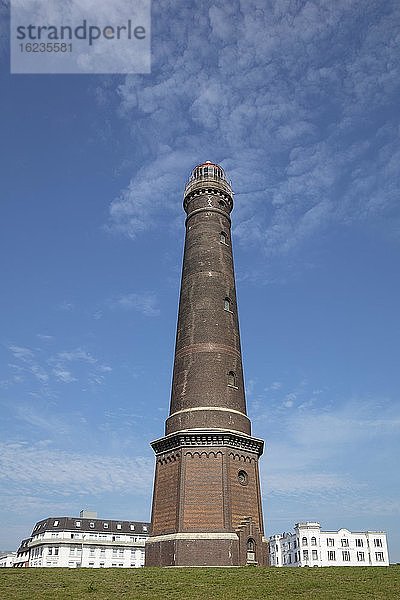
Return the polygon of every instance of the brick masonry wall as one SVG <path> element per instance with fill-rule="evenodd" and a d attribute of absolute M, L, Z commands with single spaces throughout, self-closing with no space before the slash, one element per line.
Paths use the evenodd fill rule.
<path fill-rule="evenodd" d="M 223 456 L 222 452 L 206 451 L 199 451 L 185 452 L 184 481 L 182 503 L 183 501 L 183 510 L 182 531 L 196 531 L 203 532 L 224 530 L 224 516 L 223 479 L 222 464 Z"/>
<path fill-rule="evenodd" d="M 226 216 L 213 212 L 203 212 L 193 215 L 187 222 L 175 355 L 171 400 L 170 414 L 190 408 L 202 406 L 213 406 L 229 408 L 246 414 L 238 316 L 235 287 L 230 229 L 229 211 L 226 209 Z M 204 194 L 190 203 L 189 215 L 195 209 L 207 206 L 208 200 L 218 206 L 219 198 Z M 247 419 L 237 420 L 236 425 L 240 431 L 250 434 L 250 423 Z M 236 387 L 228 386 L 227 375 L 231 370 L 236 374 Z M 225 427 L 226 423 L 218 422 L 223 413 L 213 413 L 214 427 Z M 176 431 L 180 424 L 174 419 L 169 421 L 167 432 Z M 221 243 L 221 231 L 227 234 L 227 243 Z M 225 310 L 225 297 L 230 299 L 230 310 Z"/>
<path fill-rule="evenodd" d="M 157 535 L 169 533 L 176 531 L 178 519 L 179 490 L 180 478 L 180 467 L 181 457 L 179 452 L 172 452 L 157 458 L 153 505 L 152 528 L 152 535 Z"/>
<path fill-rule="evenodd" d="M 231 493 L 231 512 L 232 526 L 235 530 L 239 525 L 244 517 L 251 516 L 254 522 L 258 528 L 262 529 L 262 517 L 260 513 L 259 496 L 258 471 L 258 462 L 255 457 L 244 453 L 238 453 L 233 451 L 229 453 L 229 481 Z M 245 471 L 248 477 L 246 485 L 242 485 L 239 480 L 238 475 L 239 471 Z"/>

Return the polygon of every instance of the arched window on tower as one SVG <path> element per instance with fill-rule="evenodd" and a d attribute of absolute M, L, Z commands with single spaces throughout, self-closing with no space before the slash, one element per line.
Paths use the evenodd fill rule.
<path fill-rule="evenodd" d="M 247 542 L 247 562 L 250 563 L 254 563 L 255 561 L 255 553 L 256 547 L 255 542 L 253 538 L 249 538 Z"/>
<path fill-rule="evenodd" d="M 233 371 L 229 371 L 228 374 L 227 379 L 227 383 L 229 387 L 232 387 L 237 388 L 237 377 L 235 372 Z"/>
<path fill-rule="evenodd" d="M 225 311 L 232 312 L 231 309 L 231 300 L 227 297 L 225 297 L 224 302 L 224 309 Z"/>
<path fill-rule="evenodd" d="M 307 546 L 308 545 L 307 543 L 307 539 L 304 535 L 304 537 L 302 537 L 302 544 L 303 546 Z"/>
<path fill-rule="evenodd" d="M 228 244 L 228 238 L 227 234 L 223 231 L 221 231 L 220 234 L 220 243 L 222 243 L 226 245 Z"/>
<path fill-rule="evenodd" d="M 311 537 L 311 545 L 316 546 L 317 544 L 317 542 L 316 537 L 312 536 L 314 537 Z"/>

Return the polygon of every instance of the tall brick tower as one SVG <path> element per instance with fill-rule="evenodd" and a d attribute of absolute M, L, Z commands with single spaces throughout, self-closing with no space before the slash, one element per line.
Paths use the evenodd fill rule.
<path fill-rule="evenodd" d="M 193 170 L 185 188 L 183 206 L 187 214 L 185 243 L 170 410 L 165 429 L 165 436 L 151 443 L 156 456 L 151 535 L 146 544 L 146 566 L 230 566 L 250 564 L 267 565 L 267 544 L 264 539 L 258 461 L 263 451 L 263 441 L 251 436 L 251 425 L 246 410 L 231 238 L 231 213 L 233 206 L 233 193 L 222 167 L 207 161 Z"/>

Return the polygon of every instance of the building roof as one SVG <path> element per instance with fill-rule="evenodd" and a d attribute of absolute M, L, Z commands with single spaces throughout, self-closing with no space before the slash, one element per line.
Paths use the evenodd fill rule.
<path fill-rule="evenodd" d="M 121 533 L 149 534 L 150 530 L 150 522 L 127 521 L 106 519 L 73 517 L 61 516 L 55 517 L 49 517 L 36 523 L 32 531 L 31 536 L 35 536 L 46 531 L 87 531 Z"/>

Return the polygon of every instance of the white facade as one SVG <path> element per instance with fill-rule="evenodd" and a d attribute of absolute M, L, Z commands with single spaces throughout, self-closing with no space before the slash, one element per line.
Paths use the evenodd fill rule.
<path fill-rule="evenodd" d="M 90 517 L 73 518 L 69 517 L 51 517 L 37 523 L 27 543 L 29 550 L 29 558 L 26 566 L 33 567 L 67 567 L 108 568 L 112 567 L 123 568 L 135 568 L 144 566 L 145 542 L 148 537 L 150 524 L 139 522 L 113 521 L 105 519 L 98 519 L 92 512 Z"/>
<path fill-rule="evenodd" d="M 386 536 L 385 532 L 378 531 L 352 532 L 344 528 L 337 531 L 321 531 L 319 522 L 304 522 L 295 524 L 294 532 L 274 535 L 270 537 L 270 566 L 286 567 L 307 566 L 311 567 L 334 566 L 389 566 L 389 560 Z"/>
<path fill-rule="evenodd" d="M 6 568 L 13 567 L 14 565 L 14 561 L 16 557 L 16 552 L 7 552 L 9 553 L 4 553 L 0 554 L 0 568 Z"/>

